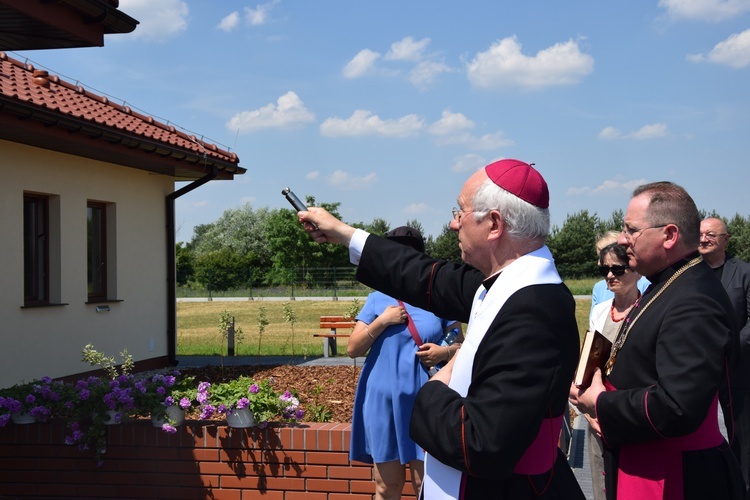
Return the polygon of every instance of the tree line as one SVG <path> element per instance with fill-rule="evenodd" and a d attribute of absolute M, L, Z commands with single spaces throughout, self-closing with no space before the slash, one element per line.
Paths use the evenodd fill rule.
<path fill-rule="evenodd" d="M 315 275 L 317 279 L 320 275 L 319 270 L 351 267 L 347 248 L 337 245 L 321 245 L 312 241 L 299 223 L 295 212 L 290 209 L 253 208 L 248 203 L 240 208 L 227 210 L 215 222 L 196 226 L 191 241 L 177 243 L 177 285 L 204 289 L 209 283 L 214 290 L 226 290 L 272 286 L 287 283 L 292 268 L 297 276 Z M 607 231 L 622 229 L 623 210 L 615 210 L 606 220 L 585 210 L 568 215 L 561 227 L 553 226 L 547 241 L 561 276 L 565 279 L 597 277 L 595 241 Z M 750 261 L 750 218 L 736 214 L 730 219 L 713 212 L 701 211 L 702 217 L 718 217 L 725 221 L 730 235 L 727 251 L 745 261 Z M 456 233 L 445 224 L 437 238 L 430 235 L 425 238 L 426 253 L 435 258 L 462 262 Z M 373 234 L 383 235 L 393 228 L 389 222 L 381 218 L 376 218 L 368 223 L 360 222 L 348 223 Z M 307 206 L 321 206 L 338 218 L 340 203 L 316 203 L 315 197 L 306 197 Z M 402 224 L 416 228 L 424 234 L 423 226 L 415 218 Z"/>

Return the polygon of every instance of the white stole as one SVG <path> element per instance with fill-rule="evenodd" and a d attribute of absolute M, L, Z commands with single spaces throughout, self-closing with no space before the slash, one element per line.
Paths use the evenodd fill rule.
<path fill-rule="evenodd" d="M 508 298 L 520 289 L 531 285 L 548 284 L 560 284 L 562 281 L 555 267 L 553 258 L 548 248 L 544 246 L 517 259 L 503 269 L 495 282 L 485 294 L 485 286 L 480 286 L 475 295 L 464 341 L 456 357 L 450 381 L 448 385 L 462 397 L 466 397 L 472 377 L 472 369 L 475 355 L 478 347 L 490 326 Z M 446 465 L 425 453 L 425 476 L 423 482 L 424 500 L 458 499 L 462 472 Z"/>

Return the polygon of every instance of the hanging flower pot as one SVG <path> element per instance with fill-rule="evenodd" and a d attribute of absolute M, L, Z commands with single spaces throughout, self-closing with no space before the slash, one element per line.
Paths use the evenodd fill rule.
<path fill-rule="evenodd" d="M 164 408 L 164 414 L 160 415 L 159 413 L 152 412 L 151 419 L 153 427 L 162 427 L 166 422 L 175 427 L 182 425 L 185 419 L 185 413 L 183 409 L 175 405 Z"/>
<path fill-rule="evenodd" d="M 32 414 L 25 412 L 15 412 L 11 414 L 11 419 L 13 423 L 18 424 L 28 424 L 36 422 L 36 418 Z"/>
<path fill-rule="evenodd" d="M 247 428 L 255 425 L 254 414 L 249 408 L 243 408 L 241 409 L 235 409 L 227 411 L 226 416 L 226 420 L 229 427 L 236 428 Z"/>
<path fill-rule="evenodd" d="M 107 410 L 104 415 L 104 425 L 113 425 L 122 423 L 122 416 L 123 416 L 122 412 L 115 410 Z"/>

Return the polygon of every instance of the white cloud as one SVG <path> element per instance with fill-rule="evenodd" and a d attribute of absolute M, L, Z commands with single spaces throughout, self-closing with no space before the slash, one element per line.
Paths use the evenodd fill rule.
<path fill-rule="evenodd" d="M 315 121 L 314 114 L 306 108 L 295 92 L 290 91 L 278 98 L 276 105 L 272 103 L 256 110 L 239 112 L 225 125 L 230 130 L 247 132 L 270 128 L 292 128 Z"/>
<path fill-rule="evenodd" d="M 638 140 L 650 139 L 657 138 L 666 137 L 668 134 L 668 128 L 666 124 L 662 123 L 656 123 L 643 126 L 638 130 L 629 134 L 629 137 Z"/>
<path fill-rule="evenodd" d="M 613 179 L 604 181 L 598 186 L 592 188 L 588 186 L 584 186 L 575 188 L 569 188 L 566 192 L 567 195 L 577 196 L 578 195 L 610 195 L 619 193 L 630 194 L 637 187 L 648 182 L 644 179 L 624 180 L 622 176 L 618 176 Z"/>
<path fill-rule="evenodd" d="M 593 71 L 594 61 L 593 57 L 581 52 L 577 43 L 572 40 L 541 50 L 532 58 L 521 53 L 521 46 L 516 37 L 512 36 L 496 42 L 486 52 L 479 52 L 467 66 L 467 76 L 474 87 L 491 90 L 515 87 L 530 89 L 538 89 L 555 85 L 568 85 L 577 83 L 584 77 Z"/>
<path fill-rule="evenodd" d="M 139 24 L 134 32 L 125 37 L 120 37 L 116 39 L 130 40 L 141 39 L 151 41 L 162 41 L 173 37 L 186 30 L 188 25 L 189 8 L 187 2 L 183 0 L 161 0 L 157 2 L 150 0 L 120 0 L 119 8 L 128 15 L 138 20 Z"/>
<path fill-rule="evenodd" d="M 330 185 L 348 190 L 361 190 L 368 187 L 377 181 L 377 176 L 374 172 L 362 177 L 355 176 L 347 172 L 341 170 L 337 170 L 328 177 L 327 181 Z"/>
<path fill-rule="evenodd" d="M 486 134 L 478 137 L 468 133 L 463 133 L 445 136 L 441 136 L 437 141 L 439 145 L 463 145 L 471 149 L 480 150 L 490 150 L 510 146 L 516 143 L 513 140 L 507 139 L 502 131 Z"/>
<path fill-rule="evenodd" d="M 470 153 L 453 159 L 453 163 L 450 167 L 452 171 L 459 173 L 466 172 L 473 172 L 487 165 L 489 163 L 481 155 Z"/>
<path fill-rule="evenodd" d="M 416 115 L 412 114 L 393 120 L 384 120 L 367 110 L 357 110 L 347 119 L 337 118 L 328 118 L 321 124 L 320 129 L 321 134 L 328 137 L 349 136 L 362 136 L 373 135 L 393 137 L 409 137 L 417 135 L 424 127 L 424 120 Z"/>
<path fill-rule="evenodd" d="M 420 61 L 409 73 L 409 82 L 417 88 L 424 88 L 433 84 L 436 79 L 440 74 L 454 71 L 454 69 L 444 63 L 435 61 Z"/>
<path fill-rule="evenodd" d="M 733 34 L 725 40 L 719 43 L 706 55 L 698 54 L 688 55 L 687 60 L 694 62 L 708 62 L 716 64 L 729 66 L 737 69 L 746 67 L 750 65 L 750 28 L 738 34 Z"/>
<path fill-rule="evenodd" d="M 649 139 L 660 138 L 668 136 L 668 128 L 666 124 L 662 123 L 643 125 L 641 128 L 633 132 L 625 134 L 615 127 L 609 126 L 601 130 L 597 138 L 604 140 L 627 139 L 644 140 Z"/>
<path fill-rule="evenodd" d="M 222 30 L 227 32 L 231 31 L 237 27 L 239 22 L 239 14 L 236 10 L 223 18 L 220 22 L 217 27 Z"/>
<path fill-rule="evenodd" d="M 386 60 L 392 60 L 411 61 L 416 62 L 421 60 L 426 49 L 430 42 L 430 38 L 425 38 L 419 41 L 414 41 L 412 37 L 406 37 L 401 40 L 392 44 L 390 49 L 383 59 Z"/>
<path fill-rule="evenodd" d="M 467 132 L 467 130 L 475 128 L 474 122 L 461 113 L 454 113 L 444 110 L 441 119 L 429 126 L 428 133 L 438 136 L 438 145 L 463 145 L 473 149 L 485 150 L 494 149 L 507 146 L 514 144 L 512 140 L 507 139 L 502 131 L 483 135 L 478 137 Z"/>
<path fill-rule="evenodd" d="M 672 18 L 678 20 L 684 19 L 716 22 L 734 18 L 746 12 L 750 11 L 750 0 L 660 0 L 658 6 L 667 10 L 668 15 Z"/>
<path fill-rule="evenodd" d="M 453 113 L 447 110 L 444 110 L 440 119 L 429 126 L 428 131 L 430 134 L 437 135 L 442 135 L 451 134 L 456 132 L 473 128 L 475 126 L 474 122 L 461 113 Z"/>
<path fill-rule="evenodd" d="M 319 178 L 320 174 L 320 172 L 318 171 L 311 171 L 305 175 L 305 178 L 308 180 L 315 180 Z"/>
<path fill-rule="evenodd" d="M 415 215 L 427 213 L 431 209 L 428 205 L 424 203 L 413 203 L 408 205 L 404 209 L 404 213 L 408 215 Z"/>
<path fill-rule="evenodd" d="M 265 24 L 273 7 L 279 3 L 279 0 L 273 0 L 270 2 L 257 5 L 255 9 L 247 7 L 244 9 L 246 21 L 252 26 L 255 26 Z"/>
<path fill-rule="evenodd" d="M 622 133 L 616 128 L 611 126 L 607 126 L 599 133 L 598 138 L 607 140 L 616 139 L 622 136 Z"/>
<path fill-rule="evenodd" d="M 343 76 L 348 79 L 352 79 L 361 77 L 373 72 L 374 71 L 375 63 L 379 60 L 381 56 L 380 54 L 369 49 L 363 49 L 351 60 L 346 64 L 342 72 Z"/>

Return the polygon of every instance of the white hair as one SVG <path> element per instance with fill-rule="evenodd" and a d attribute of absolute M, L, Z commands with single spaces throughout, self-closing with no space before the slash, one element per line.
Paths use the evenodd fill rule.
<path fill-rule="evenodd" d="M 493 209 L 498 210 L 502 215 L 509 234 L 514 237 L 521 238 L 546 238 L 550 229 L 550 218 L 548 209 L 538 207 L 525 201 L 495 184 L 491 179 L 487 179 L 477 190 L 472 200 L 475 220 L 480 221 Z"/>

